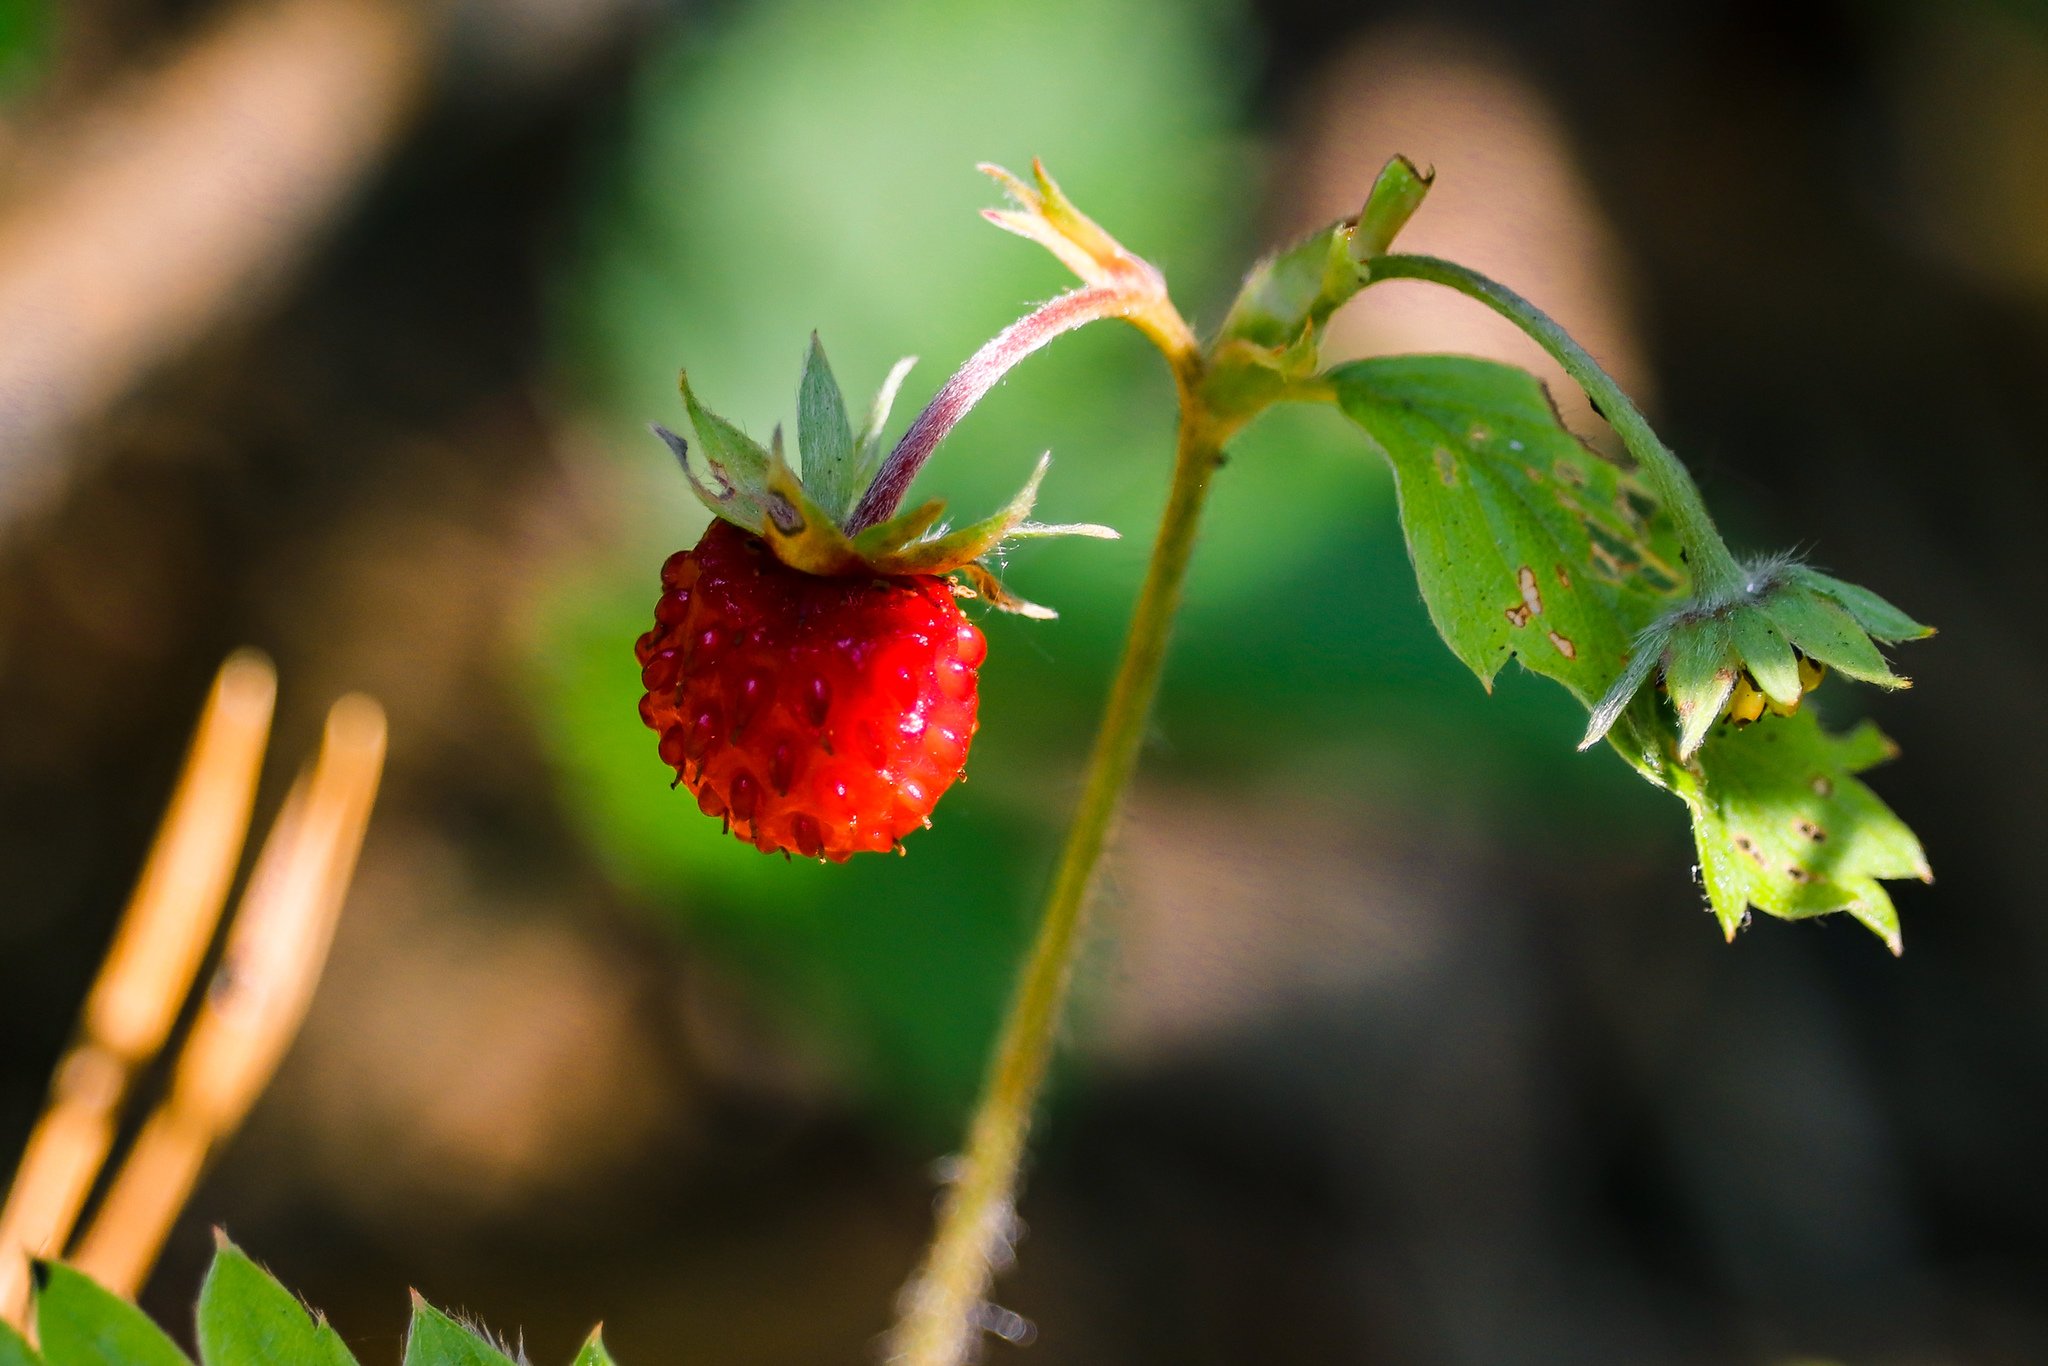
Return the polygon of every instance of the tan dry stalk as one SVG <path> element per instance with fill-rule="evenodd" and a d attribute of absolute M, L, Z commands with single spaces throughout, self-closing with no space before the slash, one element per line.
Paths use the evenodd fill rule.
<path fill-rule="evenodd" d="M 236 1128 L 268 1081 L 302 1021 L 325 962 L 375 798 L 385 753 L 386 719 L 375 701 L 354 694 L 337 702 L 329 715 L 321 751 L 310 773 L 300 777 L 272 829 L 233 921 L 223 957 L 177 1063 L 169 1094 L 147 1121 L 72 1259 L 78 1268 L 114 1292 L 131 1297 L 139 1290 L 212 1151 Z"/>
<path fill-rule="evenodd" d="M 117 1113 L 134 1075 L 157 1054 L 175 1020 L 219 920 L 245 838 L 274 705 L 276 679 L 268 660 L 246 650 L 229 657 L 215 681 L 166 815 L 82 1016 L 80 1038 L 56 1070 L 46 1110 L 32 1133 L 0 1220 L 0 1317 L 19 1325 L 25 1316 L 29 1288 L 27 1257 L 61 1251 L 107 1155 Z"/>

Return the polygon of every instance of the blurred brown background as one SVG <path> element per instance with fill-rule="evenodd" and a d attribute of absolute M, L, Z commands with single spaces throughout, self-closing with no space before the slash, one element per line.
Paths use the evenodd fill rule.
<path fill-rule="evenodd" d="M 283 678 L 266 813 L 339 692 L 370 691 L 391 713 L 390 771 L 325 985 L 278 1082 L 195 1200 L 145 1303 L 180 1326 L 218 1223 L 333 1319 L 366 1362 L 395 1359 L 410 1284 L 562 1360 L 595 1319 L 622 1362 L 864 1360 L 929 1224 L 930 1164 L 955 1137 L 1055 842 L 1164 485 L 1171 400 L 1134 337 L 1091 330 L 1020 371 L 934 462 L 935 488 L 978 508 L 1051 445 L 1048 515 L 1116 522 L 1127 541 L 1020 554 L 1012 581 L 1064 613 L 1055 627 L 994 623 L 974 775 L 904 859 L 819 871 L 729 848 L 675 795 L 637 722 L 631 651 L 663 557 L 700 528 L 643 421 L 675 421 L 674 368 L 756 431 L 787 417 L 803 343 L 816 326 L 857 403 L 898 353 L 922 354 L 896 426 L 975 343 L 1062 285 L 1048 264 L 978 225 L 974 160 L 1046 157 L 1081 204 L 1166 268 L 1184 308 L 1210 324 L 1257 251 L 1354 207 L 1381 159 L 1400 149 L 1441 173 L 1408 244 L 1471 261 L 1553 309 L 1644 398 L 1742 548 L 1796 545 L 1942 628 L 1902 657 L 1913 693 L 1823 692 L 1830 719 L 1874 714 L 1905 750 L 1875 785 L 1924 836 L 1941 882 L 1898 888 L 1908 953 L 1896 962 L 1854 925 L 1761 923 L 1724 948 L 1691 883 L 1683 811 L 1575 740 L 1563 694 L 1513 677 L 1489 701 L 1430 636 L 1372 457 L 1326 414 L 1278 415 L 1247 435 L 1220 488 L 1149 755 L 1104 891 L 1103 936 L 1024 1209 L 1032 1231 L 998 1297 L 1039 1324 L 1038 1358 L 1065 1363 L 2026 1363 L 2048 1357 L 2048 921 L 2034 878 L 2045 734 L 2032 710 L 2047 652 L 2012 609 L 2035 601 L 2048 438 L 2048 14 L 2035 4 L 1236 4 L 543 0 L 0 0 L 0 1152 L 25 1136 L 221 657 L 253 643 Z M 1340 318 L 1334 350 L 1448 349 L 1532 359 L 1481 314 L 1396 285 Z"/>

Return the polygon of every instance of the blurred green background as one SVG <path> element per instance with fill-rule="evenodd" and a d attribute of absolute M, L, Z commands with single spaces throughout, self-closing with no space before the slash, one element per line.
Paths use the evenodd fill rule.
<path fill-rule="evenodd" d="M 2008 636 L 2047 455 L 2032 401 L 2048 358 L 2048 262 L 2037 154 L 2048 154 L 2048 29 L 2029 6 L 1407 5 L 1070 0 L 1014 4 L 466 0 L 393 19 L 381 0 L 290 0 L 341 38 L 235 45 L 266 11 L 210 0 L 0 1 L 0 245 L 52 220 L 92 251 L 93 126 L 169 185 L 227 186 L 163 220 L 185 263 L 106 299 L 38 305 L 38 254 L 0 251 L 0 318 L 22 328 L 0 363 L 0 1135 L 24 1135 L 219 657 L 243 642 L 271 652 L 284 680 L 271 803 L 334 693 L 363 687 L 393 714 L 392 770 L 327 984 L 275 1090 L 192 1205 L 148 1303 L 175 1324 L 220 1221 L 377 1360 L 392 1356 L 408 1283 L 561 1355 L 596 1317 L 623 1361 L 859 1359 L 927 1230 L 931 1162 L 955 1141 L 1067 815 L 1167 481 L 1173 400 L 1162 366 L 1127 328 L 1091 327 L 1026 362 L 949 439 L 918 484 L 968 514 L 996 506 L 1049 448 L 1043 516 L 1115 524 L 1124 540 L 1024 546 L 1007 578 L 1058 622 L 993 618 L 974 761 L 908 854 L 827 868 L 762 858 L 695 813 L 638 721 L 631 643 L 651 618 L 660 562 L 704 525 L 647 421 L 680 425 L 674 371 L 755 436 L 791 421 L 802 349 L 815 328 L 857 407 L 900 355 L 919 355 L 891 434 L 984 338 L 1067 284 L 1054 261 L 975 218 L 997 195 L 973 165 L 1043 158 L 1083 208 L 1164 269 L 1185 312 L 1212 326 L 1252 258 L 1354 206 L 1384 156 L 1403 150 L 1441 173 L 1413 244 L 1473 261 L 1555 310 L 1643 394 L 1742 546 L 1796 544 L 1944 628 L 1902 662 L 1922 686 L 1903 699 L 1826 689 L 1830 718 L 1875 713 L 1906 749 L 1876 785 L 1927 838 L 1942 886 L 1900 890 L 1909 953 L 1896 964 L 1854 926 L 1762 924 L 1725 949 L 1692 884 L 1682 808 L 1576 741 L 1584 716 L 1559 689 L 1509 670 L 1489 698 L 1435 640 L 1400 543 L 1384 468 L 1331 412 L 1275 412 L 1235 443 L 1204 534 L 1139 784 L 1104 879 L 1099 934 L 1026 1213 L 1035 1230 L 1003 1291 L 1059 1361 L 1766 1362 L 1814 1352 L 1867 1362 L 2032 1362 L 2048 1351 L 2048 1186 L 2036 1173 L 2048 1044 L 2048 956 L 2025 850 L 2042 810 L 2027 710 L 2042 650 Z M 1462 306 L 1389 286 L 1339 321 L 1334 351 L 1441 349 L 1526 357 Z M 221 97 L 244 142 L 179 141 L 146 102 L 152 80 L 203 97 L 233 84 L 199 50 L 278 78 Z M 331 101 L 301 137 L 285 87 Z"/>

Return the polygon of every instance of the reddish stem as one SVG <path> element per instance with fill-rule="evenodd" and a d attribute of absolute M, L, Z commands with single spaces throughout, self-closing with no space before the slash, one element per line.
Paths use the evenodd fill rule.
<path fill-rule="evenodd" d="M 988 341 L 953 374 L 906 431 L 845 523 L 844 530 L 851 535 L 890 518 L 901 504 L 918 470 L 953 426 L 1019 361 L 1060 335 L 1098 319 L 1128 316 L 1143 304 L 1126 288 L 1101 284 L 1072 291 L 1047 302 Z"/>

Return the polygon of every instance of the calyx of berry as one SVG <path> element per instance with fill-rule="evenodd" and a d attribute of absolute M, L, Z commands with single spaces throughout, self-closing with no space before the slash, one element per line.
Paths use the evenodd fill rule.
<path fill-rule="evenodd" d="M 944 502 L 931 499 L 902 511 L 890 505 L 881 518 L 863 526 L 857 518 L 885 469 L 880 437 L 912 357 L 892 368 L 857 435 L 852 428 L 844 397 L 815 334 L 807 354 L 798 397 L 798 468 L 787 458 L 779 425 L 766 448 L 699 402 L 684 372 L 678 384 L 697 437 L 697 448 L 658 423 L 650 429 L 671 448 L 698 498 L 716 515 L 762 537 L 782 563 L 821 576 L 961 575 L 970 593 L 1001 609 L 1044 619 L 1057 614 L 1008 592 L 985 561 L 1012 540 L 1055 536 L 1118 537 L 1112 528 L 1091 524 L 1043 524 L 1028 518 L 1051 457 L 1045 454 L 1015 498 L 990 517 L 954 528 L 946 523 Z M 928 444 L 937 444 L 929 422 L 921 417 Z M 945 414 L 948 429 L 966 410 Z"/>
<path fill-rule="evenodd" d="M 1892 672 L 1877 645 L 1922 638 L 1934 633 L 1876 594 L 1781 555 L 1746 564 L 1739 589 L 1716 600 L 1693 600 L 1665 614 L 1639 634 L 1627 666 L 1593 710 L 1581 750 L 1603 738 L 1655 672 L 1674 705 L 1679 723 L 1678 758 L 1689 763 L 1715 722 L 1725 716 L 1742 725 L 1755 720 L 1767 709 L 1783 716 L 1797 710 L 1804 693 L 1813 690 L 1828 667 L 1854 679 L 1892 689 L 1909 687 L 1911 681 Z"/>

